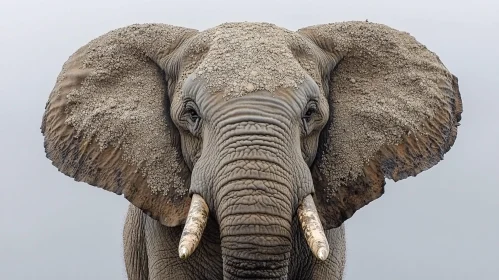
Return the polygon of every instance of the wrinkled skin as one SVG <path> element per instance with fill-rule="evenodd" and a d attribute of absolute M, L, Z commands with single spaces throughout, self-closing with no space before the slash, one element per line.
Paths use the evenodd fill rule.
<path fill-rule="evenodd" d="M 313 257 L 301 232 L 295 212 L 299 202 L 314 190 L 307 160 L 315 158 L 319 133 L 325 124 L 329 113 L 327 103 L 316 84 L 310 79 L 295 91 L 281 91 L 273 95 L 259 92 L 225 101 L 218 95 L 212 95 L 192 80 L 188 80 L 184 86 L 182 101 L 172 105 L 172 118 L 181 131 L 184 154 L 193 165 L 193 176 L 204 183 L 197 188 L 191 188 L 191 192 L 202 194 L 216 215 L 209 223 L 196 254 L 185 261 L 177 258 L 177 248 L 181 232 L 180 228 L 170 229 L 143 215 L 136 208 L 130 207 L 125 233 L 130 236 L 125 244 L 128 268 L 139 261 L 129 256 L 147 255 L 150 279 L 171 279 L 172 274 L 184 279 L 222 279 L 222 263 L 226 263 L 225 277 L 229 279 L 239 277 L 290 279 L 340 279 L 343 272 L 345 243 L 343 227 L 329 230 L 327 234 L 331 253 L 324 263 Z M 185 102 L 194 107 L 196 117 L 182 115 L 182 106 Z M 144 224 L 144 239 L 134 238 L 129 231 L 134 231 L 139 224 Z M 140 242 L 146 242 L 146 249 Z M 128 271 L 131 276 L 137 273 Z"/>
<path fill-rule="evenodd" d="M 182 230 L 180 227 L 166 227 L 146 215 L 134 206 L 130 206 L 125 226 L 124 237 L 125 261 L 129 279 L 223 279 L 223 262 L 220 243 L 219 229 L 215 221 L 209 220 L 207 227 L 200 243 L 194 254 L 186 260 L 178 258 L 177 250 Z M 291 229 L 296 233 L 292 238 L 292 249 L 290 256 L 287 275 L 289 279 L 342 279 L 345 262 L 345 247 L 344 226 L 326 231 L 326 235 L 329 242 L 331 252 L 326 261 L 320 261 L 313 257 L 295 220 Z M 267 276 L 272 276 L 273 272 L 269 272 Z"/>
<path fill-rule="evenodd" d="M 356 22 L 315 26 L 293 32 L 268 24 L 226 24 L 203 32 L 169 25 L 136 25 L 110 32 L 79 49 L 66 63 L 49 98 L 42 124 L 47 155 L 63 174 L 124 196 L 131 202 L 124 230 L 124 254 L 128 278 L 133 280 L 188 279 L 342 279 L 345 262 L 344 222 L 358 210 L 384 193 L 385 176 L 396 181 L 414 176 L 438 163 L 454 143 L 462 110 L 457 78 L 447 71 L 438 58 L 407 34 L 377 24 Z M 179 244 L 185 223 L 193 217 L 206 217 L 209 212 L 206 228 L 192 233 L 202 240 L 186 260 L 179 257 Z M 321 254 L 306 242 L 325 235 L 330 253 L 324 261 L 319 260 Z M 200 197 L 204 215 L 188 215 L 191 197 Z M 313 211 L 303 210 L 305 205 L 313 205 Z M 309 220 L 300 225 L 299 219 Z"/>

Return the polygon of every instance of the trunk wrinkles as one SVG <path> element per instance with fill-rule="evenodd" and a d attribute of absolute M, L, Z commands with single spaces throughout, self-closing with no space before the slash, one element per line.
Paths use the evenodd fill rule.
<path fill-rule="evenodd" d="M 226 124 L 217 132 L 221 133 L 216 137 L 217 159 L 214 163 L 213 191 L 212 195 L 215 212 L 220 228 L 221 245 L 224 270 L 224 279 L 287 279 L 292 240 L 291 225 L 293 211 L 297 203 L 296 189 L 298 182 L 295 174 L 301 174 L 294 163 L 296 156 L 292 148 L 294 140 L 285 121 L 271 121 L 262 117 L 261 110 L 256 110 L 250 120 L 240 121 L 235 117 L 225 120 Z"/>
<path fill-rule="evenodd" d="M 221 242 L 225 279 L 245 279 L 249 278 L 264 279 L 287 279 L 291 248 L 292 190 L 292 184 L 289 179 L 292 173 L 283 167 L 266 160 L 255 160 L 253 155 L 251 160 L 243 158 L 231 161 L 222 167 L 222 175 L 215 181 L 215 188 L 217 192 L 215 196 L 215 205 L 220 226 Z M 258 158 L 265 158 L 265 154 Z"/>

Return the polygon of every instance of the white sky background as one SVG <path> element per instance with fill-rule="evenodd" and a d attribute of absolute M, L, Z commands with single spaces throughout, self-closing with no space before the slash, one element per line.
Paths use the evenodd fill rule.
<path fill-rule="evenodd" d="M 128 203 L 124 198 L 83 183 L 78 183 L 58 172 L 45 157 L 40 126 L 45 103 L 64 62 L 78 48 L 94 38 L 116 28 L 135 23 L 160 22 L 203 30 L 227 21 L 266 21 L 292 30 L 311 25 L 348 20 L 370 20 L 409 32 L 439 56 L 452 73 L 458 76 L 464 107 L 464 112 L 456 143 L 440 164 L 416 177 L 396 183 L 388 182 L 385 195 L 359 211 L 347 223 L 347 280 L 380 279 L 491 279 L 499 279 L 499 170 L 497 160 L 499 153 L 498 67 L 499 59 L 499 5 L 496 0 L 450 1 L 425 0 L 411 1 L 314 1 L 312 5 L 303 1 L 115 1 L 6 1 L 0 6 L 0 141 L 0 279 L 126 279 L 122 251 L 122 227 Z"/>

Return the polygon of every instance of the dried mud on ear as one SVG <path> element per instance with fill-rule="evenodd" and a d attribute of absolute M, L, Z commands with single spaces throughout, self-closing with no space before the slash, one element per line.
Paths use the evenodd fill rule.
<path fill-rule="evenodd" d="M 437 56 L 407 33 L 398 31 L 380 24 L 360 22 L 346 22 L 326 25 L 313 26 L 299 31 L 313 41 L 331 56 L 331 61 L 336 63 L 329 84 L 330 94 L 329 98 L 331 113 L 329 122 L 322 134 L 321 143 L 313 169 L 316 191 L 321 194 L 317 206 L 326 222 L 327 227 L 338 226 L 360 208 L 383 194 L 384 176 L 396 181 L 418 174 L 438 163 L 454 142 L 462 109 L 459 91 L 453 75 L 448 71 Z"/>
<path fill-rule="evenodd" d="M 49 99 L 43 121 L 42 132 L 45 136 L 45 144 L 47 155 L 59 169 L 63 173 L 74 178 L 119 194 L 123 193 L 130 202 L 166 225 L 177 225 L 185 220 L 189 202 L 187 195 L 189 171 L 182 159 L 179 148 L 174 145 L 171 133 L 172 128 L 165 120 L 163 101 L 167 89 L 162 70 L 159 66 L 178 43 L 179 39 L 194 31 L 167 25 L 152 25 L 134 25 L 112 31 L 92 41 L 77 51 L 65 64 Z"/>

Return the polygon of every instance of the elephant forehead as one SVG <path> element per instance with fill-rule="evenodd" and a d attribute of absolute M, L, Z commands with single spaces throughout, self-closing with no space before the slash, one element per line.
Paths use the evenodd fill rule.
<path fill-rule="evenodd" d="M 307 60 L 307 53 L 311 54 L 310 48 L 302 37 L 292 32 L 271 24 L 259 23 L 232 23 L 219 26 L 201 33 L 192 47 L 199 49 L 196 45 L 205 42 L 209 42 L 209 48 L 198 66 L 192 70 L 193 78 L 202 80 L 207 90 L 213 93 L 223 93 L 225 98 L 241 96 L 251 92 L 260 91 L 274 92 L 279 88 L 290 88 L 295 89 L 303 83 L 308 73 L 305 68 L 312 69 L 315 64 L 309 55 Z M 294 55 L 292 50 L 297 50 L 304 55 L 300 55 L 300 60 Z"/>

